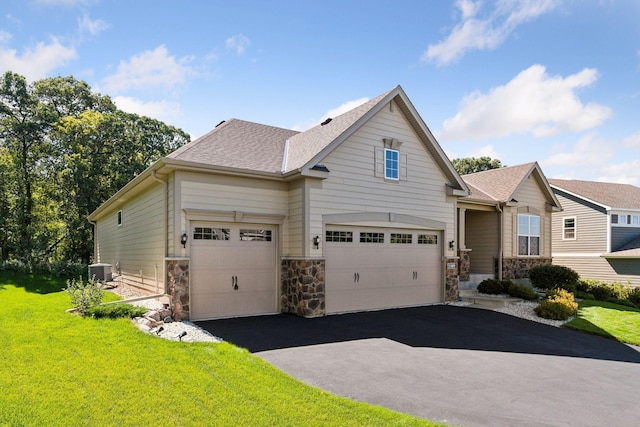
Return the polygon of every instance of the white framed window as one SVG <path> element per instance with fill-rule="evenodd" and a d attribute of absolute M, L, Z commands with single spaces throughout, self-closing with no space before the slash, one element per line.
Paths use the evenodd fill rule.
<path fill-rule="evenodd" d="M 385 163 L 384 171 L 384 175 L 386 179 L 399 180 L 399 151 L 391 149 L 384 149 L 384 165 Z"/>
<path fill-rule="evenodd" d="M 123 218 L 122 214 L 122 210 L 119 210 L 117 213 L 117 225 L 118 227 L 122 226 L 122 222 Z"/>
<path fill-rule="evenodd" d="M 408 233 L 391 233 L 390 238 L 390 243 L 395 244 L 411 244 L 412 242 L 412 234 Z"/>
<path fill-rule="evenodd" d="M 534 215 L 518 214 L 518 256 L 540 256 L 540 217 Z"/>
<path fill-rule="evenodd" d="M 418 237 L 418 243 L 419 245 L 424 244 L 428 244 L 437 245 L 438 241 L 438 236 L 435 234 L 419 234 Z"/>
<path fill-rule="evenodd" d="M 360 243 L 384 243 L 384 233 L 372 232 L 361 232 L 360 235 Z"/>
<path fill-rule="evenodd" d="M 353 242 L 353 231 L 340 231 L 326 230 L 325 237 L 325 242 L 338 242 L 349 243 Z"/>
<path fill-rule="evenodd" d="M 259 241 L 272 242 L 272 234 L 271 230 L 247 229 L 240 229 L 240 241 Z"/>
<path fill-rule="evenodd" d="M 611 214 L 611 224 L 615 226 L 638 227 L 640 226 L 640 215 L 626 214 Z"/>
<path fill-rule="evenodd" d="M 563 217 L 563 240 L 576 240 L 577 236 L 576 219 L 575 215 L 574 217 Z"/>
<path fill-rule="evenodd" d="M 230 229 L 222 228 L 200 227 L 194 227 L 193 238 L 195 240 L 223 240 L 228 241 L 230 237 Z"/>

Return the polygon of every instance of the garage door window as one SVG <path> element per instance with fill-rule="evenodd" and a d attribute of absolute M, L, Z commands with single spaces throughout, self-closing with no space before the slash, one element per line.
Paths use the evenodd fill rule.
<path fill-rule="evenodd" d="M 384 243 L 384 233 L 362 233 L 361 231 L 360 236 L 360 242 L 363 243 Z"/>
<path fill-rule="evenodd" d="M 418 244 L 431 244 L 436 245 L 437 243 L 437 235 L 425 234 L 419 234 L 418 237 Z"/>
<path fill-rule="evenodd" d="M 325 236 L 325 242 L 353 242 L 353 232 L 349 231 L 335 231 L 327 230 Z"/>
<path fill-rule="evenodd" d="M 193 240 L 229 240 L 230 229 L 219 228 L 201 227 L 194 227 Z"/>
<path fill-rule="evenodd" d="M 406 233 L 391 233 L 390 240 L 391 243 L 400 244 L 411 244 L 412 242 L 412 234 Z"/>
<path fill-rule="evenodd" d="M 240 229 L 240 241 L 261 241 L 272 242 L 272 234 L 271 230 L 242 229 Z"/>

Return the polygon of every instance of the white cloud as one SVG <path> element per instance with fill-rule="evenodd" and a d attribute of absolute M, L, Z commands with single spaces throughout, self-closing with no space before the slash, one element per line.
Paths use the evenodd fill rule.
<path fill-rule="evenodd" d="M 5 43 L 12 39 L 12 34 L 3 30 L 0 30 L 0 43 Z"/>
<path fill-rule="evenodd" d="M 558 153 L 554 154 L 541 162 L 541 166 L 559 166 L 578 167 L 582 168 L 587 165 L 596 165 L 595 168 L 605 163 L 613 158 L 616 148 L 612 142 L 597 137 L 592 133 L 583 137 L 572 147 L 570 151 Z"/>
<path fill-rule="evenodd" d="M 600 168 L 602 175 L 597 178 L 597 181 L 618 183 L 636 185 L 640 185 L 640 159 L 638 159 L 625 162 L 606 165 Z"/>
<path fill-rule="evenodd" d="M 467 52 L 471 50 L 487 50 L 494 49 L 504 42 L 518 26 L 553 10 L 559 4 L 560 0 L 500 0 L 493 3 L 494 8 L 489 14 L 482 18 L 477 18 L 482 5 L 481 1 L 459 0 L 454 4 L 460 11 L 461 20 L 453 29 L 446 39 L 434 45 L 429 45 L 421 58 L 421 62 L 434 62 L 438 65 L 446 65 L 461 58 Z"/>
<path fill-rule="evenodd" d="M 32 48 L 27 48 L 20 56 L 15 49 L 6 49 L 0 48 L 0 72 L 11 71 L 23 75 L 29 81 L 40 79 L 46 77 L 50 71 L 64 65 L 71 60 L 77 58 L 76 50 L 72 47 L 68 47 L 61 44 L 57 39 L 53 38 L 49 43 L 41 42 Z"/>
<path fill-rule="evenodd" d="M 291 127 L 293 130 L 304 131 L 319 124 L 323 121 L 328 118 L 332 118 L 336 117 L 361 105 L 369 101 L 368 97 L 361 98 L 346 102 L 339 106 L 335 108 L 328 110 L 320 119 L 316 118 L 308 120 L 303 123 L 299 123 Z"/>
<path fill-rule="evenodd" d="M 250 39 L 242 34 L 238 34 L 226 39 L 225 44 L 226 49 L 229 50 L 235 51 L 237 55 L 242 55 L 251 44 Z"/>
<path fill-rule="evenodd" d="M 493 88 L 486 95 L 478 92 L 465 96 L 460 104 L 460 110 L 455 116 L 444 121 L 439 139 L 445 141 L 496 138 L 514 134 L 530 133 L 538 137 L 554 135 L 566 132 L 574 132 L 586 130 L 598 126 L 612 115 L 611 108 L 595 103 L 582 104 L 576 93 L 579 89 L 592 85 L 598 77 L 596 70 L 587 68 L 578 73 L 565 77 L 548 75 L 543 65 L 534 65 L 520 73 L 505 85 Z"/>
<path fill-rule="evenodd" d="M 624 139 L 623 142 L 624 146 L 632 148 L 636 148 L 640 149 L 640 130 Z"/>
<path fill-rule="evenodd" d="M 123 111 L 149 117 L 163 121 L 168 123 L 173 121 L 182 114 L 179 104 L 166 101 L 154 101 L 146 102 L 132 97 L 122 96 L 118 96 L 112 99 L 117 107 Z"/>
<path fill-rule="evenodd" d="M 493 145 L 485 145 L 487 146 L 480 147 L 468 153 L 467 157 L 475 157 L 477 158 L 487 156 L 493 159 L 501 159 L 501 154 L 494 149 Z"/>
<path fill-rule="evenodd" d="M 105 21 L 100 19 L 92 20 L 89 18 L 88 14 L 85 13 L 82 17 L 78 19 L 78 26 L 81 35 L 87 33 L 93 36 L 95 36 L 101 32 L 109 28 L 109 24 Z"/>
<path fill-rule="evenodd" d="M 112 92 L 118 92 L 130 89 L 135 89 L 159 87 L 170 88 L 183 83 L 186 79 L 194 71 L 187 65 L 191 58 L 183 58 L 177 61 L 175 56 L 170 56 L 165 46 L 161 45 L 155 49 L 146 51 L 132 57 L 127 61 L 121 61 L 119 65 L 116 73 L 105 78 L 103 82 L 105 89 Z"/>

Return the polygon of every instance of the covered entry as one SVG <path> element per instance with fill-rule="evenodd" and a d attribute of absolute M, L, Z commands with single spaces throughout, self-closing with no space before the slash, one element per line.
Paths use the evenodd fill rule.
<path fill-rule="evenodd" d="M 428 304 L 442 301 L 443 276 L 442 269 L 442 241 L 441 232 L 434 230 L 364 227 L 326 224 L 324 249 L 326 260 L 326 313 L 334 313 Z"/>
<path fill-rule="evenodd" d="M 277 313 L 276 280 L 276 229 L 273 225 L 231 224 L 212 222 L 191 222 L 191 319 L 197 320 L 226 317 Z"/>

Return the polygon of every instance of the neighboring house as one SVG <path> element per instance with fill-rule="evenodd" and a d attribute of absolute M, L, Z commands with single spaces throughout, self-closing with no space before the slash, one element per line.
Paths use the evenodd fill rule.
<path fill-rule="evenodd" d="M 175 317 L 201 319 L 287 312 L 309 317 L 335 313 L 429 304 L 457 298 L 457 198 L 468 195 L 468 189 L 400 86 L 354 109 L 303 132 L 232 119 L 153 164 L 91 214 L 90 219 L 95 225 L 95 261 L 114 265 L 114 271 L 125 282 L 151 293 L 166 291 L 170 295 Z M 541 197 L 531 196 L 536 201 L 518 204 L 527 208 L 526 214 L 543 215 L 547 212 Z M 530 197 L 528 180 L 522 188 L 523 197 Z M 540 173 L 534 172 L 532 182 L 538 182 Z"/>
<path fill-rule="evenodd" d="M 561 206 L 537 162 L 515 166 L 500 168 L 462 176 L 470 191 L 470 195 L 458 199 L 460 269 L 459 286 L 464 289 L 475 288 L 479 282 L 486 278 L 509 279 L 517 281 L 528 278 L 528 271 L 533 266 L 551 263 L 552 225 L 552 213 L 561 211 Z"/>
<path fill-rule="evenodd" d="M 640 286 L 640 188 L 630 185 L 588 181 L 551 179 L 550 184 L 565 210 L 561 213 L 553 215 L 553 263 L 566 266 L 577 271 L 581 277 L 613 282 L 629 283 L 634 286 Z"/>

